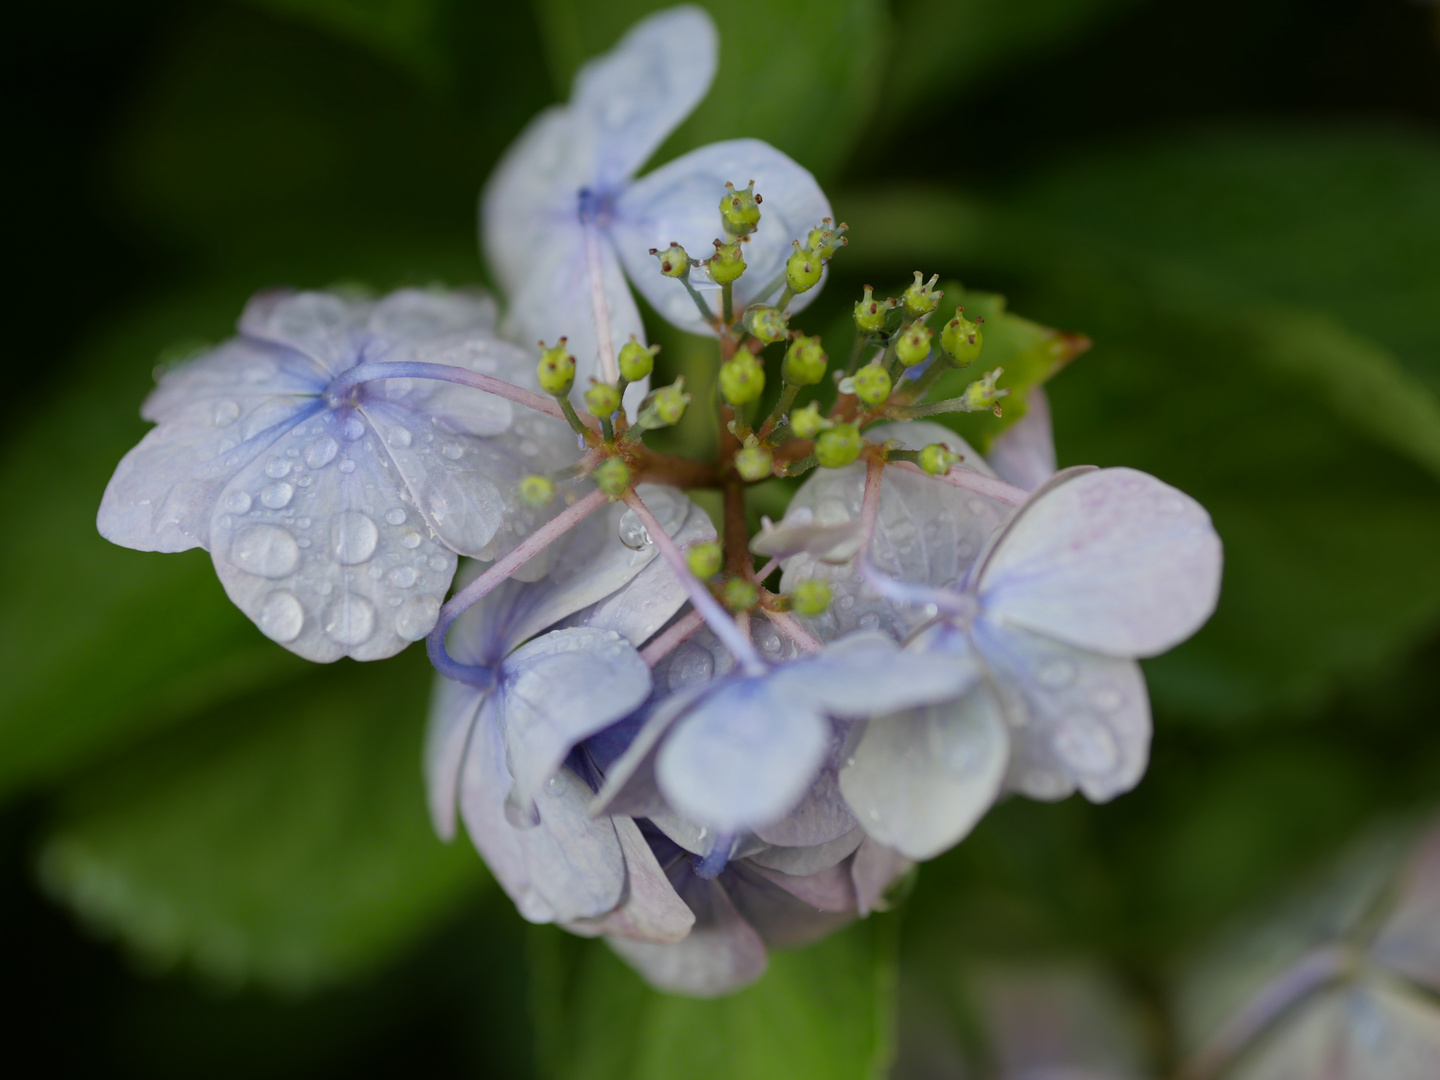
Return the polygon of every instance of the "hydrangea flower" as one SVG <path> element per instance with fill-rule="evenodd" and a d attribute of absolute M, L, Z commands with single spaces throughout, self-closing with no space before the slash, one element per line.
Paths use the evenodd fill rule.
<path fill-rule="evenodd" d="M 537 922 L 557 921 L 598 932 L 639 934 L 650 940 L 678 940 L 693 921 L 669 887 L 634 822 L 623 816 L 590 817 L 593 794 L 575 748 L 636 709 L 651 694 L 650 670 L 636 650 L 685 603 L 685 594 L 630 511 L 616 504 L 567 533 L 553 548 L 547 575 L 532 584 L 510 579 L 460 616 L 450 635 L 450 653 L 474 671 L 469 683 L 440 677 L 433 700 L 425 761 L 432 818 L 442 839 L 454 837 L 457 805 L 473 842 L 526 919 Z M 667 531 L 683 544 L 714 537 L 708 517 L 675 491 L 641 487 Z"/>
<path fill-rule="evenodd" d="M 392 655 L 429 632 L 455 571 L 457 554 L 491 559 L 509 548 L 540 519 L 514 496 L 517 483 L 525 474 L 558 466 L 575 457 L 575 439 L 564 424 L 495 394 L 432 379 L 396 378 L 356 381 L 362 365 L 389 365 L 371 371 L 408 371 L 407 364 L 442 364 L 527 387 L 536 383 L 532 359 L 494 335 L 495 308 L 483 295 L 404 289 L 375 302 L 322 293 L 269 293 L 254 297 L 239 320 L 239 335 L 163 375 L 141 412 L 157 425 L 122 459 L 104 494 L 97 523 L 101 535 L 122 546 L 162 553 L 207 548 L 229 597 L 272 639 L 307 659 L 328 662 L 346 655 L 366 661 Z"/>
<path fill-rule="evenodd" d="M 508 324 L 518 340 L 552 340 L 564 334 L 581 367 L 576 377 L 583 384 L 602 345 L 596 318 L 608 323 L 608 346 L 613 356 L 632 335 L 644 341 L 643 328 L 626 276 L 660 314 L 681 329 L 713 334 L 683 289 L 661 274 L 649 251 L 678 241 L 696 259 L 709 255 L 719 227 L 718 198 L 728 180 L 742 186 L 753 179 L 763 199 L 764 226 L 744 245 L 748 272 L 735 284 L 737 309 L 781 290 L 780 276 L 794 237 L 802 237 L 830 213 L 829 203 L 811 174 L 777 149 L 753 138 L 720 142 L 692 151 L 637 180 L 633 175 L 705 96 L 717 67 L 717 37 L 711 18 L 697 6 L 681 6 L 657 13 L 637 23 L 610 52 L 586 64 L 576 76 L 569 104 L 550 108 L 533 120 L 505 155 L 486 186 L 481 205 L 483 245 L 509 300 Z M 819 290 L 796 295 L 789 308 L 798 312 Z"/>
<path fill-rule="evenodd" d="M 1134 469 L 1067 470 L 1041 486 L 999 529 L 991 529 L 998 502 L 927 478 L 887 469 L 880 489 L 878 522 L 866 560 L 830 578 L 838 595 L 831 624 L 816 621 L 822 636 L 836 632 L 854 610 L 898 637 L 919 629 L 906 651 L 967 675 L 967 691 L 941 704 L 903 711 L 870 722 L 839 773 L 839 789 L 868 834 L 911 858 L 931 858 L 963 837 L 1006 785 L 1032 797 L 1057 800 L 1077 789 L 1099 802 L 1131 788 L 1145 770 L 1150 734 L 1148 698 L 1137 658 L 1159 654 L 1188 637 L 1213 611 L 1220 579 L 1221 546 L 1202 507 L 1172 487 Z M 855 503 L 839 499 L 862 481 L 853 475 L 820 480 L 839 505 L 829 512 L 838 517 Z M 785 584 L 824 566 L 808 555 L 792 558 Z M 933 433 L 911 426 L 906 438 L 926 442 Z M 951 449 L 967 451 L 952 435 Z"/>

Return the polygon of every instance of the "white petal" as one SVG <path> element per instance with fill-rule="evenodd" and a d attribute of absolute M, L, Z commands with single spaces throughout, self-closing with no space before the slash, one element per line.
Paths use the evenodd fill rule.
<path fill-rule="evenodd" d="M 384 658 L 423 638 L 433 626 L 456 567 L 455 555 L 435 541 L 406 495 L 401 479 L 373 431 L 355 416 L 325 410 L 296 427 L 236 474 L 219 496 L 211 524 L 211 555 L 228 596 L 271 638 L 304 658 L 328 663 L 346 655 L 363 660 Z"/>
<path fill-rule="evenodd" d="M 674 691 L 654 704 L 626 751 L 605 769 L 605 780 L 592 805 L 592 814 L 610 813 L 648 816 L 665 809 L 655 779 L 655 760 L 663 740 L 680 717 L 698 700 L 714 690 L 707 684 L 702 683 Z"/>
<path fill-rule="evenodd" d="M 615 938 L 607 939 L 612 949 L 632 966 L 656 989 L 703 998 L 723 996 L 755 981 L 763 975 L 768 963 L 765 947 L 757 932 L 741 917 L 719 883 L 689 876 L 679 889 L 681 896 L 696 915 L 695 927 L 684 941 L 669 945 L 658 945 Z"/>
<path fill-rule="evenodd" d="M 781 692 L 764 677 L 737 679 L 720 686 L 677 722 L 655 757 L 655 775 L 665 800 L 683 815 L 710 828 L 733 833 L 775 822 L 800 802 L 825 757 L 829 740 L 829 724 L 807 699 Z"/>
<path fill-rule="evenodd" d="M 481 332 L 493 337 L 498 308 L 491 297 L 478 291 L 406 288 L 392 292 L 376 303 L 369 313 L 366 329 L 387 341 L 409 341 L 445 337 L 464 331 Z"/>
<path fill-rule="evenodd" d="M 1434 830 L 1426 839 L 1403 877 L 1404 890 L 1397 905 L 1370 948 L 1371 955 L 1389 967 L 1428 987 L 1433 991 L 1440 992 L 1440 830 Z"/>
<path fill-rule="evenodd" d="M 454 837 L 460 775 L 470 735 L 489 696 L 489 691 L 437 676 L 432 685 L 426 739 L 423 758 L 427 790 L 427 800 L 433 825 L 440 838 L 448 842 Z"/>
<path fill-rule="evenodd" d="M 565 928 L 582 936 L 604 935 L 657 944 L 673 944 L 687 937 L 695 922 L 694 914 L 675 891 L 636 824 L 629 817 L 614 817 L 613 822 L 625 857 L 627 874 L 625 897 L 619 906 L 603 916 L 567 923 Z"/>
<path fill-rule="evenodd" d="M 862 917 L 876 910 L 885 910 L 883 899 L 890 886 L 914 865 L 912 861 L 890 848 L 867 836 L 855 853 L 851 866 L 851 871 L 856 889 L 858 912 Z"/>
<path fill-rule="evenodd" d="M 746 857 L 750 862 L 791 875 L 806 875 L 818 872 L 842 862 L 857 850 L 865 839 L 864 829 L 857 826 L 848 833 L 827 843 L 803 847 L 768 846 Z"/>
<path fill-rule="evenodd" d="M 159 374 L 157 385 L 142 405 L 141 417 L 156 423 L 174 418 L 201 428 L 232 428 L 262 400 L 319 396 L 333 377 L 312 359 L 290 349 L 236 337 Z M 213 407 L 210 411 L 196 411 L 194 406 L 204 403 Z"/>
<path fill-rule="evenodd" d="M 835 731 L 832 735 L 832 756 L 821 769 L 800 803 L 780 820 L 757 828 L 756 835 L 767 843 L 793 850 L 827 846 L 854 833 L 857 823 L 838 786 L 838 751 L 844 748 L 844 736 Z M 778 867 L 788 873 L 793 871 Z"/>
<path fill-rule="evenodd" d="M 1064 797 L 1077 786 L 1091 801 L 1104 802 L 1134 787 L 1146 769 L 1152 728 L 1147 689 L 1138 663 L 1084 651 L 1020 629 L 994 629 L 982 620 L 974 629 L 974 643 L 999 684 L 1002 706 L 1010 723 L 1012 743 L 1009 786 L 1035 798 L 1050 800 Z"/>
<path fill-rule="evenodd" d="M 713 80 L 718 57 L 718 37 L 711 17 L 697 6 L 685 5 L 660 11 L 636 23 L 609 52 L 585 64 L 575 78 L 570 107 L 593 133 L 597 148 L 593 176 L 594 187 L 609 188 L 632 175 L 701 101 Z"/>
<path fill-rule="evenodd" d="M 978 673 L 974 666 L 956 658 L 902 649 L 880 634 L 861 632 L 836 641 L 824 652 L 797 663 L 781 666 L 772 673 L 771 684 L 796 697 L 808 699 L 816 708 L 837 719 L 862 719 L 876 714 L 892 712 L 957 696 L 975 681 Z"/>
<path fill-rule="evenodd" d="M 257 294 L 247 305 L 238 323 L 240 333 L 247 338 L 289 348 L 313 360 L 333 376 L 354 364 L 372 306 L 369 302 L 345 299 L 332 293 L 276 291 Z"/>
<path fill-rule="evenodd" d="M 731 867 L 723 877 L 727 891 L 737 910 L 768 946 L 786 948 L 802 946 L 827 936 L 853 920 L 856 914 L 854 890 L 847 867 L 840 864 L 806 877 L 795 877 L 740 863 Z"/>
<path fill-rule="evenodd" d="M 876 718 L 867 724 L 863 736 L 840 775 L 840 787 L 869 836 L 908 857 L 919 860 L 933 858 L 963 839 L 995 801 L 1005 774 L 1008 749 L 1006 726 L 987 688 L 980 687 L 950 702 Z"/>
<path fill-rule="evenodd" d="M 573 746 L 620 719 L 642 704 L 650 691 L 650 670 L 633 647 L 612 631 L 577 628 L 551 632 L 521 647 L 504 661 L 498 693 L 498 712 L 506 740 L 508 762 L 515 781 L 514 800 L 525 808 L 560 768 Z"/>
<path fill-rule="evenodd" d="M 566 921 L 601 915 L 613 909 L 621 900 L 625 879 L 625 861 L 615 829 L 609 819 L 592 819 L 586 810 L 591 794 L 588 787 L 569 770 L 562 770 L 536 799 L 540 823 L 530 828 L 516 828 L 506 819 L 505 802 L 510 783 L 498 726 L 482 717 L 469 742 L 461 784 L 461 809 L 466 828 L 490 869 L 522 914 L 530 922 Z"/>
<path fill-rule="evenodd" d="M 1025 415 L 998 438 L 987 455 L 987 462 L 1001 480 L 1032 491 L 1056 472 L 1056 462 L 1051 415 L 1047 397 L 1042 386 L 1036 385 L 1027 394 Z"/>
<path fill-rule="evenodd" d="M 1034 630 L 1078 646 L 1117 656 L 1151 656 L 1165 651 L 1194 633 L 1214 609 L 1220 583 L 1222 547 L 1205 510 L 1190 497 L 1146 474 L 1122 467 L 1089 472 L 1038 495 L 1024 507 L 979 574 L 979 592 L 990 619 Z"/>
<path fill-rule="evenodd" d="M 661 274 L 656 260 L 648 252 L 677 241 L 697 260 L 713 254 L 713 241 L 722 235 L 718 206 L 727 180 L 742 188 L 753 178 L 763 199 L 761 224 L 743 248 L 747 269 L 734 287 L 736 309 L 741 310 L 752 302 L 777 301 L 780 289 L 759 296 L 781 273 L 797 239 L 804 243 L 810 231 L 833 212 L 814 176 L 783 153 L 758 139 L 739 139 L 707 145 L 684 155 L 631 184 L 618 198 L 609 232 L 630 280 L 663 317 L 676 326 L 693 333 L 710 333 L 682 284 Z M 799 312 L 822 291 L 819 285 L 791 300 L 789 310 Z"/>

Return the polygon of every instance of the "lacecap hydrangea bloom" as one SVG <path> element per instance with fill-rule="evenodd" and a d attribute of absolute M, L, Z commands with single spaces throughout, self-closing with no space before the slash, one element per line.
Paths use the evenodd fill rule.
<path fill-rule="evenodd" d="M 250 303 L 236 338 L 163 375 L 143 414 L 158 424 L 121 463 L 101 503 L 100 532 L 118 543 L 159 552 L 206 546 L 231 597 L 271 638 L 311 660 L 380 659 L 421 638 L 438 673 L 424 758 L 431 814 L 443 839 L 464 829 L 524 918 L 600 936 L 658 988 L 695 995 L 722 994 L 761 977 L 769 949 L 806 943 L 887 904 L 887 890 L 915 863 L 958 843 L 1002 793 L 1111 799 L 1142 777 L 1151 729 L 1139 658 L 1166 650 L 1196 630 L 1215 605 L 1222 553 L 1206 513 L 1183 493 L 1132 469 L 1057 469 L 1043 390 L 978 365 L 985 332 L 958 307 L 932 330 L 944 294 L 919 271 L 897 298 L 863 290 L 843 365 L 792 321 L 821 287 L 847 236 L 812 177 L 774 148 L 749 139 L 710 145 L 635 179 L 635 173 L 706 92 L 717 62 L 714 26 L 687 6 L 647 18 L 578 75 L 571 101 L 538 117 L 502 161 L 483 196 L 483 241 L 511 303 L 504 319 L 477 293 L 405 290 L 374 301 L 321 293 L 265 294 Z M 627 278 L 666 320 L 713 339 L 715 396 L 697 406 L 680 379 L 659 388 Z M 1004 409 L 1021 392 L 1029 411 L 981 456 L 936 418 Z M 716 451 L 698 458 L 657 450 L 650 438 L 695 407 L 712 411 Z M 808 474 L 780 521 L 748 533 L 749 485 Z M 716 492 L 722 530 L 685 493 Z"/>

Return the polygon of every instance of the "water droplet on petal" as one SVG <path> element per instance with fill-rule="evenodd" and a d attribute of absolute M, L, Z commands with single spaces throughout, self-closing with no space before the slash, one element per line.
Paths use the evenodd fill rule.
<path fill-rule="evenodd" d="M 880 617 L 877 613 L 872 611 L 861 615 L 858 621 L 859 628 L 869 631 L 873 631 L 878 629 L 880 625 Z"/>
<path fill-rule="evenodd" d="M 407 531 L 402 537 L 401 542 L 402 546 L 412 550 L 418 547 L 421 542 L 421 537 L 416 531 Z"/>
<path fill-rule="evenodd" d="M 388 431 L 387 438 L 389 445 L 399 448 L 405 448 L 410 446 L 413 438 L 412 434 L 408 429 L 401 426 L 395 426 Z"/>
<path fill-rule="evenodd" d="M 1076 771 L 1095 774 L 1110 772 L 1120 759 L 1119 749 L 1113 736 L 1107 728 L 1093 718 L 1083 715 L 1072 715 L 1062 720 L 1055 733 L 1055 746 L 1062 759 Z"/>
<path fill-rule="evenodd" d="M 356 463 L 351 459 L 347 457 L 341 461 L 338 467 L 340 472 L 347 475 L 353 473 L 356 468 Z"/>
<path fill-rule="evenodd" d="M 271 593 L 267 598 L 260 612 L 259 621 L 260 629 L 271 639 L 281 643 L 287 643 L 294 640 L 299 634 L 303 626 L 304 618 L 303 608 L 297 598 L 291 592 L 280 590 Z"/>
<path fill-rule="evenodd" d="M 390 571 L 389 577 L 390 583 L 399 588 L 409 588 L 413 586 L 418 578 L 418 573 L 412 566 L 397 566 Z"/>
<path fill-rule="evenodd" d="M 407 599 L 395 618 L 396 634 L 407 641 L 417 641 L 425 637 L 434 626 L 439 613 L 439 603 L 436 598 L 427 596 Z"/>
<path fill-rule="evenodd" d="M 710 679 L 714 671 L 714 657 L 704 646 L 694 642 L 686 642 L 678 648 L 671 662 L 668 675 L 668 682 L 670 689 L 677 690 L 687 686 L 698 684 Z"/>
<path fill-rule="evenodd" d="M 430 556 L 428 563 L 431 569 L 438 572 L 442 572 L 448 567 L 447 559 L 442 555 L 436 555 Z"/>
<path fill-rule="evenodd" d="M 283 458 L 273 456 L 266 464 L 264 468 L 266 475 L 273 479 L 281 479 L 289 474 L 291 467 L 291 463 Z"/>
<path fill-rule="evenodd" d="M 338 452 L 338 443 L 327 433 L 311 440 L 306 446 L 304 455 L 306 464 L 312 468 L 322 468 L 335 458 Z"/>
<path fill-rule="evenodd" d="M 276 481 L 266 486 L 262 491 L 260 497 L 261 504 L 270 509 L 275 510 L 283 508 L 291 501 L 294 493 L 294 486 L 284 481 Z"/>
<path fill-rule="evenodd" d="M 342 565 L 355 565 L 367 561 L 374 553 L 378 540 L 378 530 L 374 522 L 365 514 L 355 511 L 349 511 L 336 515 L 331 524 L 331 550 Z"/>
<path fill-rule="evenodd" d="M 227 496 L 225 504 L 227 509 L 236 514 L 246 514 L 252 506 L 252 498 L 247 492 L 237 490 Z"/>
<path fill-rule="evenodd" d="M 220 427 L 227 426 L 239 418 L 240 408 L 237 402 L 230 400 L 223 400 L 215 403 L 212 412 L 212 419 L 215 426 Z"/>
<path fill-rule="evenodd" d="M 283 528 L 271 525 L 254 525 L 242 532 L 235 538 L 231 550 L 231 561 L 243 571 L 270 579 L 282 578 L 292 573 L 298 564 L 300 556 L 299 548 L 293 536 Z"/>
<path fill-rule="evenodd" d="M 345 420 L 342 428 L 344 436 L 347 440 L 354 441 L 360 439 L 365 433 L 365 423 L 357 417 L 352 415 Z"/>
<path fill-rule="evenodd" d="M 391 525 L 397 526 L 403 524 L 406 520 L 407 515 L 404 509 L 399 507 L 392 507 L 385 512 L 385 520 Z"/>
<path fill-rule="evenodd" d="M 618 535 L 622 544 L 632 550 L 638 551 L 643 550 L 653 543 L 648 531 L 634 510 L 627 509 L 621 517 L 618 526 Z"/>
<path fill-rule="evenodd" d="M 371 637 L 374 627 L 374 607 L 366 598 L 345 592 L 329 608 L 325 616 L 324 630 L 333 639 L 341 644 L 349 646 L 359 645 Z"/>
<path fill-rule="evenodd" d="M 1056 659 L 1048 662 L 1043 665 L 1038 674 L 1038 681 L 1042 687 L 1052 690 L 1060 690 L 1070 685 L 1074 682 L 1077 672 L 1074 662 L 1064 659 Z"/>
<path fill-rule="evenodd" d="M 1101 687 L 1092 692 L 1090 700 L 1094 708 L 1101 712 L 1110 713 L 1117 711 L 1124 702 L 1124 696 L 1118 691 L 1109 687 Z"/>
<path fill-rule="evenodd" d="M 441 454 L 451 461 L 459 460 L 464 455 L 464 448 L 459 443 L 451 442 L 447 442 L 441 445 Z"/>

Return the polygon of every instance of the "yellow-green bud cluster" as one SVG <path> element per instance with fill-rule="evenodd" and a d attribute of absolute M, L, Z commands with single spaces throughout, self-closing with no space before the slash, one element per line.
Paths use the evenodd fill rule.
<path fill-rule="evenodd" d="M 714 542 L 700 542 L 690 546 L 686 553 L 687 564 L 692 574 L 701 579 L 706 579 L 719 572 L 722 564 L 722 551 L 720 545 Z"/>
<path fill-rule="evenodd" d="M 689 270 L 693 261 L 683 247 L 673 241 L 666 249 L 649 249 L 649 254 L 656 257 L 659 261 L 662 274 L 668 277 L 677 278 L 684 276 Z"/>
<path fill-rule="evenodd" d="M 946 323 L 941 335 L 941 345 L 959 364 L 964 365 L 971 363 L 979 356 L 983 343 L 983 335 L 977 322 L 972 322 L 963 316 L 963 307 L 957 307 L 954 317 Z"/>
<path fill-rule="evenodd" d="M 626 463 L 618 458 L 607 458 L 596 466 L 590 475 L 600 490 L 612 498 L 618 498 L 628 489 L 630 481 L 630 471 Z"/>
<path fill-rule="evenodd" d="M 797 334 L 788 346 L 782 367 L 783 376 L 787 382 L 798 385 L 816 385 L 824 378 L 828 359 L 822 347 L 820 337 Z"/>
<path fill-rule="evenodd" d="M 818 403 L 812 402 L 804 408 L 791 413 L 789 423 L 794 435 L 802 439 L 814 439 L 823 431 L 833 426 L 832 422 L 820 414 Z"/>
<path fill-rule="evenodd" d="M 784 339 L 788 331 L 788 324 L 784 314 L 774 307 L 764 306 L 755 306 L 748 309 L 743 316 L 743 325 L 751 335 L 766 344 L 774 343 Z"/>
<path fill-rule="evenodd" d="M 1003 368 L 997 367 L 968 385 L 963 394 L 964 401 L 968 411 L 981 411 L 994 407 L 1000 398 L 1008 395 L 1009 391 L 997 389 L 995 383 L 1003 372 Z"/>
<path fill-rule="evenodd" d="M 857 330 L 863 334 L 872 334 L 882 330 L 889 312 L 897 306 L 899 302 L 892 298 L 882 301 L 874 300 L 872 286 L 865 284 L 863 298 L 854 305 L 854 319 Z"/>
<path fill-rule="evenodd" d="M 746 265 L 743 255 L 741 238 L 727 243 L 715 240 L 715 252 L 705 265 L 713 282 L 723 285 L 734 282 L 745 272 Z"/>
<path fill-rule="evenodd" d="M 632 335 L 630 341 L 623 346 L 618 357 L 618 365 L 621 376 L 629 382 L 637 382 L 649 376 L 654 369 L 654 358 L 660 349 L 659 345 L 645 347 Z"/>
<path fill-rule="evenodd" d="M 745 190 L 738 192 L 730 181 L 725 183 L 726 190 L 720 201 L 719 208 L 724 227 L 728 234 L 738 237 L 753 233 L 761 218 L 760 205 L 764 199 L 754 192 L 754 180 L 752 179 Z"/>
<path fill-rule="evenodd" d="M 554 347 L 547 348 L 542 341 L 540 347 L 542 351 L 537 367 L 537 375 L 540 386 L 545 392 L 555 396 L 565 396 L 569 391 L 574 383 L 576 363 L 574 358 L 565 347 L 567 339 L 562 336 Z"/>
<path fill-rule="evenodd" d="M 722 590 L 722 599 L 726 607 L 733 612 L 738 612 L 748 610 L 756 605 L 759 599 L 758 591 L 755 585 L 742 577 L 735 576 L 728 579 L 725 583 Z"/>
<path fill-rule="evenodd" d="M 829 262 L 840 248 L 849 244 L 845 234 L 849 227 L 843 222 L 836 227 L 830 218 L 823 218 L 821 225 L 811 230 L 807 237 L 806 248 L 810 251 L 818 254 L 823 262 Z"/>
<path fill-rule="evenodd" d="M 587 411 L 592 415 L 601 418 L 608 418 L 619 408 L 621 397 L 619 390 L 614 386 L 604 383 L 595 382 L 585 391 L 584 400 Z"/>
<path fill-rule="evenodd" d="M 720 367 L 719 380 L 721 392 L 727 402 L 734 406 L 742 406 L 757 400 L 765 389 L 765 373 L 763 364 L 752 353 L 742 350 Z"/>
<path fill-rule="evenodd" d="M 789 595 L 791 609 L 802 615 L 813 617 L 821 614 L 829 607 L 832 597 L 831 589 L 825 581 L 817 579 L 811 579 L 798 584 Z"/>
<path fill-rule="evenodd" d="M 812 288 L 819 282 L 824 263 L 818 254 L 802 249 L 799 240 L 794 240 L 793 245 L 795 250 L 788 258 L 786 264 L 786 281 L 791 290 L 796 293 L 802 293 Z"/>
<path fill-rule="evenodd" d="M 918 463 L 921 469 L 928 474 L 937 476 L 946 474 L 962 457 L 942 444 L 937 443 L 926 446 L 920 451 Z"/>
<path fill-rule="evenodd" d="M 853 377 L 854 394 L 863 402 L 870 405 L 879 405 L 886 401 L 891 391 L 892 382 L 888 371 L 878 363 L 873 363 L 860 368 Z"/>
<path fill-rule="evenodd" d="M 934 310 L 943 293 L 934 288 L 938 280 L 938 275 L 933 275 L 928 282 L 923 282 L 923 272 L 914 271 L 914 283 L 903 292 L 902 299 L 907 315 L 916 317 L 927 314 Z"/>
<path fill-rule="evenodd" d="M 537 475 L 529 475 L 522 479 L 518 487 L 518 495 L 523 503 L 532 508 L 540 508 L 549 504 L 554 498 L 556 493 L 554 483 L 545 476 Z"/>
<path fill-rule="evenodd" d="M 737 451 L 734 458 L 734 466 L 738 475 L 747 482 L 756 482 L 767 478 L 772 474 L 773 458 L 771 451 L 759 444 L 751 446 L 746 446 Z"/>
<path fill-rule="evenodd" d="M 644 428 L 652 428 L 668 426 L 678 423 L 692 397 L 683 391 L 684 379 L 680 376 L 674 384 L 658 389 L 651 394 L 642 405 L 637 423 Z"/>
<path fill-rule="evenodd" d="M 897 343 L 896 355 L 903 366 L 910 367 L 923 362 L 930 354 L 933 335 L 933 331 L 922 322 L 918 320 L 902 332 Z"/>
<path fill-rule="evenodd" d="M 839 468 L 849 465 L 857 459 L 863 447 L 864 443 L 857 428 L 851 424 L 836 424 L 819 435 L 815 444 L 815 453 L 819 465 L 829 468 Z"/>

